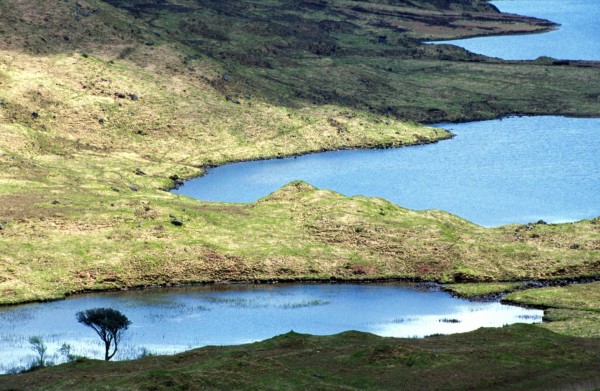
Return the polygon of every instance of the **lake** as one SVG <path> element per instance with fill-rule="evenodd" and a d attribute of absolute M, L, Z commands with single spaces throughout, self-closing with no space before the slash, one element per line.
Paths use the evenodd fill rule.
<path fill-rule="evenodd" d="M 456 133 L 454 139 L 430 145 L 388 150 L 344 151 L 309 155 L 296 158 L 233 164 L 213 169 L 204 177 L 187 182 L 177 193 L 205 200 L 235 202 L 250 202 L 264 196 L 290 181 L 299 179 L 349 195 L 357 194 L 383 197 L 401 205 L 415 209 L 444 209 L 482 225 L 495 225 L 544 219 L 551 222 L 570 221 L 600 215 L 600 120 L 553 117 L 522 117 L 463 124 L 438 124 Z M 34 357 L 27 341 L 30 336 L 40 336 L 49 347 L 50 358 L 60 362 L 60 357 L 52 357 L 64 342 L 73 346 L 73 353 L 101 359 L 103 350 L 96 333 L 75 321 L 75 312 L 96 307 L 111 307 L 122 311 L 133 323 L 124 336 L 116 359 L 135 358 L 144 348 L 156 353 L 173 353 L 204 345 L 237 344 L 260 340 L 291 331 L 321 335 L 356 330 L 397 337 L 422 337 L 429 334 L 463 332 L 482 327 L 497 327 L 517 322 L 541 322 L 542 311 L 491 303 L 476 303 L 452 298 L 448 293 L 420 290 L 414 285 L 389 283 L 385 284 L 338 284 L 201 286 L 75 296 L 67 300 L 0 308 L 0 373 L 25 364 Z M 501 57 L 515 52 L 532 42 L 524 52 L 532 58 L 542 55 L 583 60 L 589 53 L 597 59 L 599 41 L 588 39 L 597 36 L 598 4 L 592 1 L 574 0 L 528 0 L 516 2 L 495 2 L 502 10 L 546 18 L 564 24 L 558 32 L 524 37 L 502 37 L 487 43 L 488 48 L 502 48 Z M 556 55 L 547 47 L 538 52 L 532 50 L 540 37 L 559 49 Z M 572 36 L 557 43 L 558 36 L 565 33 Z M 569 26 L 583 26 L 582 32 L 573 32 Z M 573 19 L 575 5 L 582 19 Z"/>
<path fill-rule="evenodd" d="M 133 323 L 125 333 L 116 360 L 137 357 L 143 348 L 160 353 L 174 353 L 205 345 L 241 344 L 265 339 L 291 331 L 321 335 L 327 335 L 349 330 L 359 330 L 384 336 L 407 337 L 422 337 L 428 334 L 465 332 L 482 327 L 497 327 L 518 322 L 532 323 L 541 321 L 543 311 L 505 305 L 496 302 L 486 303 L 471 302 L 451 297 L 448 293 L 424 290 L 413 284 L 389 283 L 372 284 L 300 284 L 192 286 L 142 291 L 81 295 L 61 301 L 0 308 L 0 373 L 25 363 L 34 357 L 27 340 L 31 336 L 40 336 L 49 347 L 49 352 L 52 356 L 64 342 L 73 346 L 73 353 L 103 359 L 103 347 L 94 331 L 78 323 L 75 318 L 76 312 L 95 307 L 109 307 L 121 310 Z"/>
<path fill-rule="evenodd" d="M 552 21 L 561 25 L 558 29 L 549 33 L 522 35 L 485 37 L 446 41 L 442 42 L 460 46 L 472 52 L 492 57 L 496 57 L 509 60 L 532 60 L 542 56 L 552 57 L 558 59 L 583 60 L 600 60 L 600 0 L 504 0 L 491 2 L 503 12 L 531 16 Z"/>
<path fill-rule="evenodd" d="M 330 189 L 348 195 L 361 195 L 382 197 L 404 207 L 415 209 L 442 209 L 484 226 L 532 222 L 542 219 L 548 222 L 565 222 L 600 216 L 600 119 L 547 117 L 518 117 L 459 124 L 437 124 L 457 134 L 455 138 L 434 144 L 386 150 L 355 150 L 321 153 L 289 158 L 231 164 L 209 170 L 207 175 L 188 181 L 174 193 L 208 201 L 239 202 L 252 202 L 295 180 L 303 180 L 320 188 Z"/>

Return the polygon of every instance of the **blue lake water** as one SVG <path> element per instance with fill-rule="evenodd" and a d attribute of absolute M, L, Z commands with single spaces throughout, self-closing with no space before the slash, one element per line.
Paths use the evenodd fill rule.
<path fill-rule="evenodd" d="M 63 301 L 39 304 L 30 304 L 0 309 L 0 373 L 24 364 L 35 357 L 27 341 L 30 336 L 40 336 L 48 346 L 49 356 L 59 363 L 63 359 L 55 354 L 63 343 L 71 344 L 73 353 L 99 359 L 103 358 L 103 347 L 94 331 L 78 323 L 75 318 L 75 312 L 97 307 L 110 307 L 122 311 L 133 323 L 125 333 L 116 360 L 136 357 L 143 347 L 154 353 L 172 353 L 206 345 L 240 344 L 261 340 L 291 331 L 320 335 L 333 334 L 348 330 L 366 331 L 383 336 L 408 337 L 422 337 L 429 334 L 463 332 L 483 327 L 499 327 L 505 324 L 540 322 L 544 312 L 496 303 L 476 303 L 453 298 L 447 293 L 418 290 L 414 285 L 389 283 L 385 284 L 288 284 L 272 285 L 202 286 L 77 296 Z"/>
<path fill-rule="evenodd" d="M 552 21 L 561 25 L 557 30 L 548 33 L 523 35 L 486 37 L 447 41 L 443 42 L 463 47 L 472 52 L 488 56 L 511 60 L 531 60 L 543 56 L 547 56 L 559 59 L 584 60 L 600 60 L 600 0 L 503 0 L 491 2 L 503 12 L 531 16 Z"/>
<path fill-rule="evenodd" d="M 321 153 L 292 158 L 238 163 L 210 169 L 208 175 L 186 182 L 176 193 L 206 201 L 252 202 L 295 180 L 303 180 L 319 188 L 331 189 L 347 195 L 361 195 L 382 197 L 402 206 L 414 209 L 442 209 L 484 226 L 532 222 L 541 219 L 550 222 L 565 222 L 600 216 L 600 119 L 551 117 L 517 117 L 460 124 L 438 124 L 456 133 L 456 138 L 429 145 L 383 150 L 356 150 Z"/>
<path fill-rule="evenodd" d="M 177 193 L 212 201 L 249 202 L 264 196 L 292 180 L 301 179 L 319 187 L 333 189 L 348 195 L 358 194 L 383 197 L 401 205 L 415 209 L 443 209 L 483 225 L 496 225 L 542 219 L 552 222 L 576 220 L 600 215 L 600 120 L 553 117 L 523 117 L 464 124 L 439 124 L 457 133 L 454 139 L 431 145 L 389 150 L 345 151 L 317 154 L 288 159 L 233 164 L 210 170 L 209 175 L 186 183 Z M 73 347 L 72 353 L 98 358 L 102 358 L 102 347 L 95 332 L 75 322 L 75 312 L 96 307 L 112 307 L 125 313 L 133 323 L 124 336 L 116 359 L 133 358 L 144 348 L 157 353 L 171 353 L 209 344 L 236 344 L 260 340 L 290 331 L 323 335 L 353 329 L 385 336 L 408 337 L 469 331 L 483 326 L 494 327 L 517 322 L 541 322 L 542 311 L 502 305 L 498 303 L 472 303 L 453 298 L 442 292 L 426 292 L 402 284 L 282 285 L 271 286 L 188 287 L 148 291 L 83 295 L 57 302 L 0 308 L 0 372 L 25 364 L 34 357 L 26 339 L 39 335 L 48 345 L 50 359 L 61 362 L 57 350 L 65 342 Z M 546 34 L 469 40 L 469 44 L 487 41 L 485 49 L 467 48 L 476 52 L 506 58 L 535 58 L 542 55 L 572 59 L 600 59 L 598 28 L 600 2 L 589 0 L 523 0 L 494 2 L 504 11 L 546 18 L 564 24 L 559 31 Z"/>

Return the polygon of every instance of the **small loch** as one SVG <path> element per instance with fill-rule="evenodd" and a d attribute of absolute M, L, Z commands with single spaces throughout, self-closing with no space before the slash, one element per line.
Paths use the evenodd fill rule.
<path fill-rule="evenodd" d="M 448 293 L 424 290 L 413 284 L 389 283 L 371 284 L 298 284 L 194 286 L 138 291 L 81 295 L 61 301 L 0 308 L 0 373 L 27 364 L 34 356 L 27 339 L 32 336 L 40 336 L 48 347 L 49 359 L 59 362 L 65 359 L 56 353 L 63 343 L 72 345 L 72 353 L 99 359 L 103 358 L 103 347 L 96 333 L 76 321 L 75 313 L 89 308 L 106 307 L 118 309 L 133 322 L 124 334 L 116 359 L 136 358 L 145 348 L 148 352 L 169 354 L 207 345 L 241 344 L 265 339 L 291 331 L 321 335 L 333 334 L 348 330 L 359 330 L 384 336 L 407 337 L 420 337 L 437 333 L 445 334 L 470 331 L 482 327 L 497 327 L 518 322 L 532 323 L 541 321 L 542 311 L 494 303 L 471 302 L 451 297 Z"/>

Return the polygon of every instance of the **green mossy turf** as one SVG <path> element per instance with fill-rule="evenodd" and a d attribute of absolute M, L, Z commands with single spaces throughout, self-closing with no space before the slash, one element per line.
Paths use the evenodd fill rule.
<path fill-rule="evenodd" d="M 364 389 L 389 390 L 407 389 L 418 390 L 494 390 L 591 389 L 600 385 L 599 369 L 600 340 L 566 337 L 535 326 L 521 324 L 497 329 L 480 329 L 470 333 L 415 339 L 382 338 L 370 334 L 351 331 L 331 336 L 311 336 L 292 332 L 259 343 L 225 347 L 207 347 L 171 356 L 158 356 L 123 362 L 106 362 L 82 360 L 21 375 L 0 376 L 0 389 L 57 390 L 72 390 L 84 388 L 88 390 L 182 390 L 253 389 L 270 390 L 291 389 L 355 390 Z"/>

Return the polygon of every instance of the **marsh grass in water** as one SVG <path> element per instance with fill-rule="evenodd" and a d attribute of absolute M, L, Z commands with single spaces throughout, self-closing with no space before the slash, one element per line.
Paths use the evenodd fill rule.
<path fill-rule="evenodd" d="M 462 321 L 457 319 L 451 318 L 441 318 L 443 319 L 439 319 L 438 322 L 445 323 L 459 323 Z M 519 317 L 520 319 L 524 319 L 520 316 Z"/>
<path fill-rule="evenodd" d="M 523 315 L 518 315 L 519 320 L 520 319 L 529 320 L 541 321 L 542 320 L 542 316 L 538 315 L 532 315 L 527 314 Z"/>
<path fill-rule="evenodd" d="M 0 323 L 0 349 L 11 354 L 0 358 L 0 363 L 10 366 L 21 365 L 17 360 L 26 360 L 31 351 L 27 339 L 31 335 L 41 335 L 51 354 L 67 343 L 72 346 L 71 354 L 93 358 L 102 358 L 103 347 L 94 333 L 77 323 L 74 314 L 83 308 L 96 307 L 118 308 L 133 322 L 119 345 L 117 360 L 135 358 L 141 346 L 154 353 L 166 354 L 207 345 L 239 344 L 261 340 L 286 332 L 290 329 L 318 334 L 330 334 L 350 329 L 364 330 L 382 335 L 413 337 L 439 331 L 444 333 L 461 332 L 483 326 L 496 326 L 521 320 L 516 315 L 532 312 L 526 309 L 503 306 L 497 303 L 472 303 L 457 299 L 444 292 L 425 292 L 403 284 L 383 284 L 307 284 L 201 286 L 79 296 L 57 302 L 26 305 L 34 315 L 29 322 L 20 322 L 18 329 L 10 328 L 10 323 Z M 461 324 L 444 324 L 437 321 L 442 317 L 462 320 Z M 18 362 L 2 363 L 9 357 Z"/>
<path fill-rule="evenodd" d="M 394 318 L 390 323 L 404 324 L 405 323 L 414 322 L 418 319 L 412 318 Z"/>
<path fill-rule="evenodd" d="M 313 299 L 315 300 L 307 300 L 298 302 L 288 303 L 283 304 L 279 306 L 280 308 L 287 309 L 296 309 L 315 306 L 319 306 L 326 305 L 330 304 L 330 301 L 317 299 Z"/>

